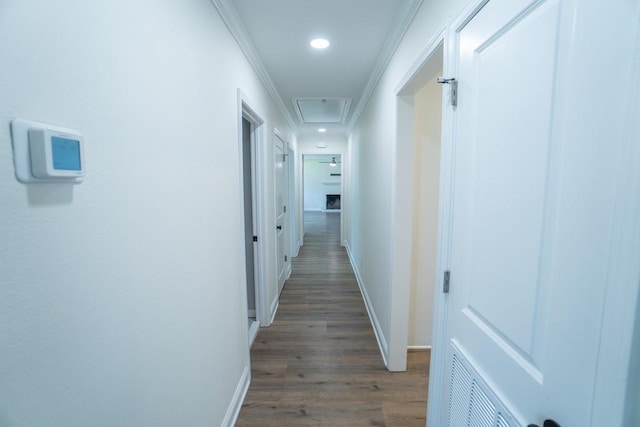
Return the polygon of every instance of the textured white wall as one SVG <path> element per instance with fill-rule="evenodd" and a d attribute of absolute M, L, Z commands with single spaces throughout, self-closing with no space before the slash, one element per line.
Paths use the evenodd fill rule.
<path fill-rule="evenodd" d="M 57 2 L 5 0 L 0 11 L 0 237 L 0 425 L 137 426 L 220 425 L 248 362 L 239 178 L 237 112 L 237 87 L 242 88 L 269 126 L 289 132 L 209 0 L 138 0 L 131 2 L 61 0 Z M 79 186 L 20 184 L 14 177 L 9 125 L 12 116 L 48 122 L 80 130 L 85 136 L 88 176 Z M 265 132 L 270 145 L 273 130 Z"/>

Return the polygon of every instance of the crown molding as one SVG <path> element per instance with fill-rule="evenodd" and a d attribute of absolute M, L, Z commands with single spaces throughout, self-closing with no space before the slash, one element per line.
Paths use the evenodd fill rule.
<path fill-rule="evenodd" d="M 251 38 L 234 5 L 232 0 L 210 0 L 216 9 L 252 67 L 264 85 L 279 110 L 291 128 L 293 132 L 297 133 L 297 127 L 293 119 L 287 109 L 264 65 L 260 56 Z"/>
<path fill-rule="evenodd" d="M 350 134 L 369 101 L 382 76 L 386 70 L 401 41 L 422 4 L 424 0 L 412 0 L 399 10 L 393 25 L 383 46 L 358 103 L 349 121 L 347 128 L 347 135 Z"/>

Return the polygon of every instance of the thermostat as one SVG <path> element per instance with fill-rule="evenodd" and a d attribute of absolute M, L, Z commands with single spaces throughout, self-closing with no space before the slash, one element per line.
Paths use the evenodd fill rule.
<path fill-rule="evenodd" d="M 78 131 L 38 122 L 18 119 L 12 121 L 11 125 L 14 154 L 14 161 L 17 179 L 24 183 L 80 183 L 86 172 L 84 156 L 84 142 L 82 136 Z"/>

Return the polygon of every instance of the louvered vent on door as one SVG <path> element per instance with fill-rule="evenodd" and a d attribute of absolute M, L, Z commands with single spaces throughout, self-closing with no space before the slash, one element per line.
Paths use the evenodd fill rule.
<path fill-rule="evenodd" d="M 503 418 L 501 414 L 499 414 L 497 420 L 497 427 L 509 427 L 509 423 Z"/>
<path fill-rule="evenodd" d="M 454 350 L 453 354 L 450 389 L 448 426 L 453 427 L 517 427 L 521 426 L 504 406 L 488 388 L 484 382 L 454 344 Z"/>

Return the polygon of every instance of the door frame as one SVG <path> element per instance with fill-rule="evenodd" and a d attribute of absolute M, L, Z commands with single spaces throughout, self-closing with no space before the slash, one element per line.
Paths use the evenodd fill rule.
<path fill-rule="evenodd" d="M 348 155 L 345 149 L 333 149 L 329 152 L 303 148 L 296 154 L 296 159 L 298 164 L 296 168 L 296 192 L 300 195 L 298 200 L 296 201 L 297 205 L 298 239 L 298 251 L 304 244 L 304 156 L 319 155 L 334 157 L 341 156 L 341 162 L 340 170 L 341 176 L 341 183 L 340 187 L 341 195 L 340 224 L 340 246 L 346 246 L 346 241 L 344 236 L 346 235 L 346 228 L 345 221 L 348 216 L 348 207 L 349 199 L 347 181 L 348 177 L 347 174 L 349 169 L 347 168 Z"/>
<path fill-rule="evenodd" d="M 265 222 L 265 196 L 263 186 L 259 184 L 264 181 L 265 147 L 265 121 L 252 105 L 254 105 L 242 91 L 238 88 L 237 93 L 238 104 L 237 109 L 239 164 L 242 165 L 242 122 L 243 118 L 251 123 L 252 167 L 253 193 L 252 197 L 253 211 L 254 235 L 258 236 L 258 240 L 254 246 L 255 280 L 255 291 L 256 319 L 261 326 L 270 325 L 269 306 L 267 301 L 268 291 L 267 268 L 266 263 L 267 253 L 265 229 L 267 230 Z M 244 179 L 242 168 L 239 168 L 239 176 L 241 188 Z M 246 284 L 246 265 L 243 261 L 243 275 Z M 246 305 L 246 285 L 244 301 Z M 244 239 L 243 241 L 243 255 L 244 253 Z"/>
<path fill-rule="evenodd" d="M 390 292 L 391 310 L 391 323 L 387 353 L 381 348 L 387 367 L 391 371 L 404 371 L 407 367 L 407 356 L 409 317 L 413 224 L 412 218 L 414 205 L 413 188 L 413 153 L 415 126 L 413 98 L 416 93 L 428 80 L 424 80 L 425 75 L 439 70 L 431 70 L 439 60 L 437 56 L 442 55 L 443 72 L 447 76 L 449 72 L 448 49 L 449 38 L 448 21 L 439 28 L 418 57 L 404 75 L 396 87 L 396 141 L 392 189 L 393 189 L 392 233 L 393 237 L 392 284 Z M 449 226 L 444 207 L 451 202 L 452 189 L 447 185 L 451 182 L 444 177 L 451 172 L 450 164 L 451 154 L 450 148 L 452 115 L 448 103 L 448 96 L 442 96 L 441 154 L 440 167 L 436 276 L 434 290 L 434 323 L 429 386 L 440 381 L 444 374 L 442 370 L 437 368 L 443 360 L 444 355 L 439 350 L 439 334 L 443 332 L 445 325 L 439 311 L 446 308 L 439 285 L 442 272 L 442 260 L 446 258 L 446 243 L 443 239 Z M 437 394 L 429 394 L 431 401 L 437 401 L 442 398 Z"/>

